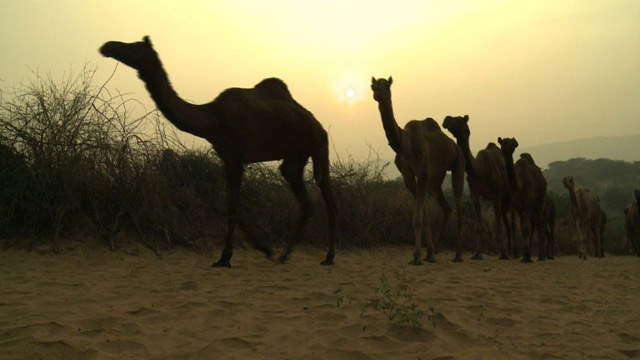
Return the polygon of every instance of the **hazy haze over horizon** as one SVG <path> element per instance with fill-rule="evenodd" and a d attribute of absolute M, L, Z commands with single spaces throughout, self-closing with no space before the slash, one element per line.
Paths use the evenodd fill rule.
<path fill-rule="evenodd" d="M 379 112 L 369 87 L 371 77 L 394 77 L 392 92 L 395 115 L 401 127 L 409 120 L 432 117 L 440 123 L 446 115 L 470 115 L 472 153 L 499 137 L 516 137 L 522 147 L 589 137 L 640 134 L 640 2 L 635 0 L 605 1 L 554 1 L 519 2 L 498 0 L 482 1 L 279 1 L 185 1 L 181 2 L 127 1 L 93 2 L 79 1 L 0 1 L 0 86 L 4 91 L 33 78 L 32 70 L 62 80 L 66 74 L 79 72 L 85 64 L 97 67 L 95 86 L 102 84 L 112 72 L 117 62 L 100 56 L 97 49 L 108 40 L 134 42 L 149 34 L 177 93 L 186 100 L 196 103 L 208 102 L 228 87 L 251 87 L 266 77 L 278 76 L 287 83 L 295 99 L 312 112 L 330 133 L 339 156 L 367 157 L 370 145 L 384 160 L 394 157 L 382 130 Z M 155 106 L 134 71 L 121 64 L 107 87 L 131 94 L 150 110 Z"/>

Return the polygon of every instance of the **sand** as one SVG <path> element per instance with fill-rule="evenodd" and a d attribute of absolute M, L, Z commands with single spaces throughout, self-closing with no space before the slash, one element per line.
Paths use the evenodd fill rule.
<path fill-rule="evenodd" d="M 0 358 L 5 359 L 500 359 L 613 359 L 640 358 L 640 257 L 617 256 L 581 261 L 571 255 L 540 263 L 523 264 L 516 260 L 501 261 L 493 257 L 473 262 L 466 253 L 464 263 L 451 263 L 452 253 L 439 254 L 438 263 L 416 267 L 407 264 L 413 250 L 409 247 L 338 251 L 335 266 L 319 266 L 324 254 L 323 250 L 301 248 L 295 252 L 289 264 L 275 265 L 253 250 L 236 250 L 230 270 L 209 267 L 218 254 L 203 255 L 186 249 L 165 250 L 160 258 L 145 248 L 134 246 L 112 252 L 101 246 L 71 241 L 56 256 L 43 246 L 29 253 L 15 248 L 0 252 Z M 424 312 L 431 306 L 444 315 L 435 321 L 435 327 L 424 318 L 422 328 L 395 325 L 383 314 L 369 308 L 362 317 L 359 305 L 376 296 L 374 289 L 380 286 L 382 273 L 393 279 L 394 270 L 414 279 L 415 301 Z"/>

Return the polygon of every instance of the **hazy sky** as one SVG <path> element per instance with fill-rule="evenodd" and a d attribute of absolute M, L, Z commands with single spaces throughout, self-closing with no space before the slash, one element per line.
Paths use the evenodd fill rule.
<path fill-rule="evenodd" d="M 470 115 L 471 145 L 473 153 L 498 137 L 517 137 L 522 147 L 586 137 L 640 134 L 640 0 L 561 0 L 515 1 L 511 0 L 321 1 L 290 0 L 282 1 L 194 1 L 138 1 L 0 0 L 0 85 L 4 90 L 30 78 L 31 71 L 51 73 L 55 80 L 88 64 L 97 67 L 96 85 L 107 79 L 117 62 L 99 56 L 98 47 L 107 40 L 136 41 L 149 34 L 177 92 L 189 102 L 208 102 L 227 87 L 251 87 L 265 77 L 282 77 L 296 99 L 314 114 L 330 133 L 340 156 L 366 157 L 370 146 L 387 160 L 393 156 L 384 136 L 378 110 L 369 87 L 371 77 L 394 77 L 392 92 L 396 118 L 402 127 L 407 120 L 432 117 L 441 123 L 445 115 Z M 131 94 L 152 109 L 153 103 L 133 70 L 120 65 L 109 87 Z"/>

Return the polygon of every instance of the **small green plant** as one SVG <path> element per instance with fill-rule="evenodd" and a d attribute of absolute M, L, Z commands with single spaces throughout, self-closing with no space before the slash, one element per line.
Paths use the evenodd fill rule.
<path fill-rule="evenodd" d="M 405 273 L 395 269 L 394 274 L 395 281 L 393 283 L 387 275 L 383 273 L 380 278 L 380 286 L 375 288 L 375 297 L 368 300 L 360 306 L 361 314 L 362 317 L 368 309 L 373 309 L 382 313 L 394 324 L 399 326 L 404 325 L 409 325 L 418 330 L 423 326 L 421 320 L 426 316 L 427 320 L 434 326 L 436 326 L 436 320 L 443 317 L 442 313 L 435 310 L 433 307 L 429 307 L 427 313 L 421 310 L 418 303 L 414 301 L 415 289 L 415 278 L 407 277 Z"/>

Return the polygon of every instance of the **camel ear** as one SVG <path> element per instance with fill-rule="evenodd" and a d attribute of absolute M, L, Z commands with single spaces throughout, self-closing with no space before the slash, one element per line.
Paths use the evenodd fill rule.
<path fill-rule="evenodd" d="M 371 80 L 372 86 L 376 81 L 375 76 L 374 78 L 372 75 Z"/>
<path fill-rule="evenodd" d="M 468 123 L 469 117 L 470 116 L 466 115 L 464 117 L 465 123 Z"/>
<path fill-rule="evenodd" d="M 393 82 L 393 79 L 391 75 L 388 79 L 389 84 L 390 86 Z"/>
<path fill-rule="evenodd" d="M 503 139 L 500 137 L 499 136 L 497 140 L 500 145 L 503 145 Z"/>
<path fill-rule="evenodd" d="M 152 45 L 151 42 L 150 38 L 148 35 L 143 37 L 143 41 L 147 44 L 151 46 Z"/>

